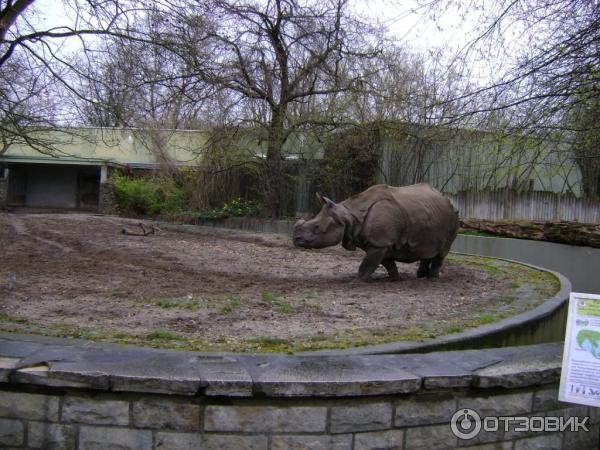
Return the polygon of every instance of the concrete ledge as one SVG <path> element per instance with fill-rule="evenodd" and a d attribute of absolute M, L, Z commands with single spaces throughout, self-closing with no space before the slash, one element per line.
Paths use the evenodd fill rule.
<path fill-rule="evenodd" d="M 99 391 L 148 393 L 190 396 L 202 395 L 212 397 L 348 397 L 404 394 L 433 389 L 508 387 L 512 388 L 556 382 L 559 378 L 563 343 L 553 343 L 530 346 L 406 355 L 315 355 L 311 356 L 261 355 L 209 355 L 201 353 L 129 348 L 114 345 L 67 341 L 65 345 L 58 344 L 55 339 L 4 334 L 0 336 L 0 370 L 2 382 L 11 384 L 84 389 Z"/>
<path fill-rule="evenodd" d="M 270 450 L 299 449 L 361 450 L 378 448 L 429 449 L 477 448 L 596 449 L 600 432 L 600 416 L 595 408 L 558 402 L 558 385 L 562 356 L 562 342 L 519 347 L 397 355 L 234 355 L 221 355 L 129 348 L 100 344 L 22 336 L 0 335 L 0 447 L 28 450 L 47 448 L 78 450 L 118 448 L 122 450 Z M 511 429 L 485 430 L 469 440 L 462 440 L 452 430 L 454 416 L 467 408 L 475 411 L 482 417 L 564 417 L 586 422 L 588 431 L 534 432 Z"/>

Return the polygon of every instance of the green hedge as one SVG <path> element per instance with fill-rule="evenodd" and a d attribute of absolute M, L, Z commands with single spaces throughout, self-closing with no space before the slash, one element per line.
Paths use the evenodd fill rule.
<path fill-rule="evenodd" d="M 187 209 L 190 197 L 190 190 L 188 186 L 178 184 L 172 178 L 164 177 L 154 177 L 132 178 L 124 176 L 116 176 L 112 181 L 114 189 L 114 193 L 119 213 L 129 215 L 154 216 L 173 213 Z"/>

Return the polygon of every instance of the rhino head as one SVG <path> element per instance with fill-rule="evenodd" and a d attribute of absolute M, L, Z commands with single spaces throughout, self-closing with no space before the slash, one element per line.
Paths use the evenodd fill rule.
<path fill-rule="evenodd" d="M 321 208 L 318 214 L 313 218 L 309 220 L 300 220 L 294 225 L 293 232 L 293 241 L 294 245 L 299 247 L 316 249 L 336 245 L 341 242 L 344 237 L 345 225 L 343 218 L 346 212 L 343 205 L 338 204 L 316 192 L 317 201 Z"/>

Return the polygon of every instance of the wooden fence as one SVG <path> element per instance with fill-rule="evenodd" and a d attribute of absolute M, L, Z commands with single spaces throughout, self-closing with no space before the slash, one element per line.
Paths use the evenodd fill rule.
<path fill-rule="evenodd" d="M 576 221 L 584 223 L 600 223 L 600 201 L 546 192 L 533 191 L 527 192 L 520 192 L 508 189 L 493 191 L 465 192 L 454 194 L 446 194 L 458 210 L 461 217 L 468 218 L 495 220 L 559 220 Z"/>

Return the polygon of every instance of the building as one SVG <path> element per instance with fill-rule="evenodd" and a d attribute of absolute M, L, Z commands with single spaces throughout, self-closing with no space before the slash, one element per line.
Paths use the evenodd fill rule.
<path fill-rule="evenodd" d="M 20 207 L 89 210 L 102 210 L 104 183 L 117 168 L 126 172 L 139 171 L 151 171 L 165 165 L 178 166 L 194 166 L 198 164 L 203 149 L 207 141 L 207 134 L 199 131 L 84 128 L 48 130 L 36 136 L 52 144 L 49 148 L 36 149 L 29 145 L 21 144 L 12 145 L 5 153 L 0 155 L 0 207 Z"/>

